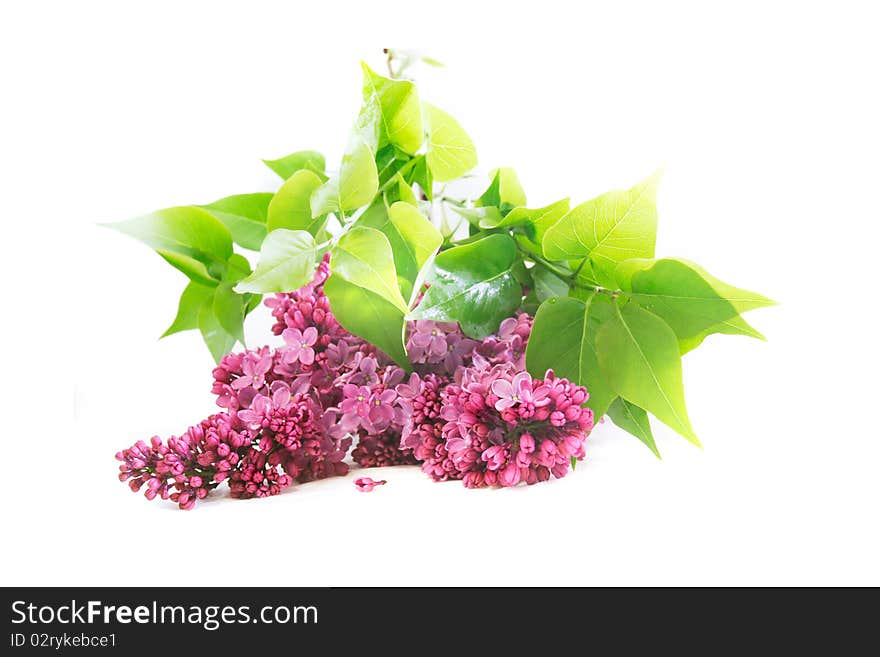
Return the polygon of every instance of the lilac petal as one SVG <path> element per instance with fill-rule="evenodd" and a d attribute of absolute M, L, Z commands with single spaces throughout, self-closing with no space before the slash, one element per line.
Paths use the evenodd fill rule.
<path fill-rule="evenodd" d="M 496 379 L 491 386 L 492 392 L 499 397 L 504 399 L 511 400 L 511 404 L 508 404 L 508 406 L 512 404 L 512 399 L 514 395 L 514 388 L 512 384 L 504 379 Z"/>
<path fill-rule="evenodd" d="M 315 352 L 313 348 L 309 346 L 301 349 L 299 353 L 299 358 L 300 362 L 304 365 L 310 365 L 314 363 L 315 357 Z"/>
<path fill-rule="evenodd" d="M 306 328 L 302 335 L 303 341 L 307 346 L 313 346 L 316 342 L 318 337 L 318 333 L 316 327 L 311 326 Z"/>
<path fill-rule="evenodd" d="M 265 356 L 255 364 L 254 369 L 254 376 L 258 376 L 262 377 L 264 375 L 268 372 L 272 365 L 272 360 L 271 356 Z"/>
<path fill-rule="evenodd" d="M 301 346 L 302 340 L 302 334 L 299 329 L 293 328 L 286 328 L 282 333 L 282 337 L 285 343 L 296 346 L 297 347 Z"/>
<path fill-rule="evenodd" d="M 348 383 L 343 386 L 343 393 L 346 398 L 351 398 L 351 399 L 355 398 L 358 394 L 359 388 L 353 384 Z"/>
<path fill-rule="evenodd" d="M 250 386 L 252 380 L 248 377 L 241 377 L 236 379 L 230 384 L 233 390 L 238 390 Z"/>
<path fill-rule="evenodd" d="M 275 407 L 277 408 L 285 406 L 289 403 L 291 396 L 290 389 L 286 387 L 278 387 L 274 392 L 272 400 Z"/>
<path fill-rule="evenodd" d="M 378 398 L 382 404 L 390 404 L 396 399 L 397 393 L 391 389 L 387 389 L 380 394 Z"/>
<path fill-rule="evenodd" d="M 516 402 L 509 398 L 500 398 L 495 404 L 495 408 L 499 411 L 503 411 L 513 406 Z"/>
<path fill-rule="evenodd" d="M 513 380 L 513 388 L 523 397 L 530 394 L 532 390 L 531 384 L 532 380 L 530 374 L 527 372 L 518 372 Z"/>

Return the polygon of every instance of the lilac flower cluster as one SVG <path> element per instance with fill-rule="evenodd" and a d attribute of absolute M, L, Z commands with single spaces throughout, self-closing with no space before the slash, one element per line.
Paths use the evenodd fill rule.
<path fill-rule="evenodd" d="M 222 411 L 164 443 L 157 437 L 119 452 L 120 476 L 135 492 L 146 486 L 145 497 L 170 499 L 187 510 L 225 480 L 235 498 L 263 497 L 277 494 L 293 483 L 347 474 L 345 458 L 354 441 L 352 460 L 364 468 L 418 463 L 434 480 L 461 479 L 467 487 L 509 486 L 565 476 L 571 460 L 584 457 L 584 442 L 594 422 L 590 410 L 582 407 L 587 398 L 586 390 L 548 372 L 542 381 L 525 373 L 525 352 L 533 319 L 525 313 L 504 320 L 496 333 L 480 341 L 466 337 L 457 324 L 421 320 L 408 324 L 406 348 L 414 369 L 408 374 L 372 345 L 346 331 L 334 317 L 322 287 L 329 274 L 329 260 L 325 256 L 311 283 L 292 293 L 277 294 L 265 301 L 276 321 L 272 330 L 284 343 L 226 355 L 214 370 L 212 391 Z"/>
<path fill-rule="evenodd" d="M 510 362 L 494 365 L 476 355 L 473 367 L 459 370 L 453 383 L 445 387 L 442 396 L 441 418 L 445 421 L 440 432 L 444 448 L 425 461 L 422 469 L 435 479 L 462 479 L 466 487 L 514 486 L 521 482 L 531 484 L 567 474 L 572 460 L 584 458 L 584 441 L 593 426 L 593 411 L 582 406 L 588 397 L 586 389 L 548 372 L 543 380 L 536 379 Z"/>

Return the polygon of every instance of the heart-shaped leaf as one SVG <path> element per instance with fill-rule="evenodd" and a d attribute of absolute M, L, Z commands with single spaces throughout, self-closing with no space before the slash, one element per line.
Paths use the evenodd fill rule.
<path fill-rule="evenodd" d="M 428 141 L 426 153 L 427 164 L 435 180 L 445 182 L 459 177 L 477 166 L 477 156 L 475 147 L 467 134 L 456 120 L 447 113 L 432 105 L 425 103 L 424 107 L 428 126 Z"/>
<path fill-rule="evenodd" d="M 267 228 L 270 232 L 280 228 L 291 230 L 304 230 L 316 235 L 326 223 L 326 214 L 313 219 L 310 200 L 313 194 L 322 184 L 321 179 L 313 172 L 307 169 L 301 169 L 290 176 L 274 195 L 268 206 Z"/>
<path fill-rule="evenodd" d="M 357 226 L 342 235 L 332 251 L 331 260 L 334 275 L 377 295 L 395 307 L 402 313 L 407 313 L 407 305 L 399 290 L 392 249 L 388 239 L 382 232 L 373 228 Z"/>
<path fill-rule="evenodd" d="M 509 235 L 493 234 L 469 244 L 458 246 L 442 252 L 435 258 L 434 271 L 429 280 L 430 286 L 419 304 L 411 314 L 411 318 L 444 321 L 458 321 L 467 335 L 477 338 L 484 337 L 497 329 L 501 321 L 513 314 L 522 301 L 522 287 L 515 279 L 511 270 L 517 259 L 516 247 Z"/>
<path fill-rule="evenodd" d="M 259 261 L 253 273 L 236 285 L 235 291 L 239 293 L 249 292 L 254 293 L 287 292 L 300 288 L 311 280 L 314 272 L 317 255 L 317 249 L 314 238 L 310 233 L 300 230 L 277 229 L 269 233 L 262 246 Z"/>

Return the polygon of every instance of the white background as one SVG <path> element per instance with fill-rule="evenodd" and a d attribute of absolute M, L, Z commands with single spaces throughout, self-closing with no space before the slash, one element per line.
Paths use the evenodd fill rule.
<path fill-rule="evenodd" d="M 880 584 L 878 512 L 877 254 L 880 165 L 877 21 L 868 3 L 612 3 L 544 2 L 536 3 L 351 3 L 6 3 L 0 11 L 0 184 L 2 188 L 2 468 L 2 584 L 230 585 L 461 584 Z M 314 147 L 336 162 L 359 104 L 360 58 L 380 68 L 382 46 L 422 48 L 448 67 L 418 70 L 423 95 L 455 115 L 475 139 L 482 167 L 515 166 L 534 206 L 571 195 L 575 203 L 638 181 L 663 164 L 658 253 L 695 259 L 721 278 L 783 302 L 748 317 L 770 342 L 716 336 L 685 360 L 687 399 L 704 451 L 656 425 L 663 461 L 609 424 L 591 436 L 588 461 L 563 480 L 529 488 L 469 492 L 457 483 L 433 484 L 415 468 L 370 472 L 390 482 L 369 495 L 356 492 L 351 476 L 297 487 L 273 499 L 242 502 L 219 496 L 189 514 L 132 494 L 116 480 L 115 451 L 141 438 L 180 432 L 213 410 L 210 357 L 194 332 L 156 341 L 172 318 L 185 280 L 143 245 L 95 225 L 171 205 L 208 202 L 229 194 L 272 189 L 278 182 L 259 160 Z M 268 320 L 260 310 L 247 327 L 251 343 L 265 341 Z"/>

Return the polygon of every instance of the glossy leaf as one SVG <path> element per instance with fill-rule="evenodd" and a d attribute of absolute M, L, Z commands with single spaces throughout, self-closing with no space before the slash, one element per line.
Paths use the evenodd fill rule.
<path fill-rule="evenodd" d="M 607 295 L 592 293 L 584 300 L 567 297 L 551 299 L 542 303 L 535 316 L 533 327 L 527 348 L 526 357 L 528 370 L 536 377 L 543 377 L 548 369 L 553 369 L 558 376 L 564 377 L 585 387 L 590 395 L 587 404 L 593 411 L 597 421 L 604 415 L 616 395 L 599 363 L 595 341 L 599 329 L 614 313 L 613 304 Z"/>
<path fill-rule="evenodd" d="M 421 155 L 416 157 L 416 162 L 405 178 L 409 184 L 417 184 L 422 191 L 429 200 L 433 199 L 433 186 L 434 178 L 428 164 L 425 156 Z"/>
<path fill-rule="evenodd" d="M 433 275 L 429 281 L 431 285 L 419 305 L 411 314 L 412 318 L 445 321 L 458 321 L 467 335 L 478 338 L 486 336 L 496 330 L 503 319 L 511 315 L 519 306 L 522 300 L 522 288 L 514 278 L 511 269 L 517 259 L 516 246 L 508 235 L 493 234 L 469 244 L 455 247 L 442 252 L 435 258 Z"/>
<path fill-rule="evenodd" d="M 653 258 L 656 238 L 657 216 L 655 201 L 659 172 L 628 190 L 609 192 L 575 207 L 545 231 L 542 242 L 543 255 L 551 260 L 579 260 L 588 256 L 597 268 L 606 272 L 611 272 L 618 263 L 631 258 Z"/>
<path fill-rule="evenodd" d="M 632 259 L 619 264 L 615 271 L 615 278 L 623 290 L 629 292 L 632 300 L 661 318 L 672 328 L 679 340 L 693 338 L 716 326 L 727 327 L 723 323 L 733 319 L 743 312 L 757 308 L 773 305 L 772 301 L 757 293 L 737 288 L 722 282 L 697 265 L 683 259 Z M 739 330 L 745 327 L 739 324 L 730 327 Z"/>
<path fill-rule="evenodd" d="M 378 173 L 373 153 L 362 138 L 356 136 L 351 140 L 342 161 L 338 174 L 330 179 L 313 192 L 310 203 L 313 217 L 317 217 L 331 212 L 339 214 L 355 210 L 370 203 L 378 190 Z"/>
<path fill-rule="evenodd" d="M 374 293 L 395 307 L 403 313 L 407 313 L 407 305 L 399 290 L 392 248 L 388 238 L 381 231 L 368 227 L 356 226 L 341 236 L 331 255 L 334 275 L 354 285 Z"/>
<path fill-rule="evenodd" d="M 690 424 L 685 406 L 679 346 L 674 332 L 661 318 L 631 302 L 622 309 L 614 306 L 615 312 L 600 328 L 596 337 L 596 347 L 600 366 L 612 388 L 619 396 L 649 412 L 693 443 L 699 446 L 699 441 Z"/>
<path fill-rule="evenodd" d="M 401 293 L 405 299 L 409 299 L 423 266 L 442 244 L 442 237 L 438 230 L 411 204 L 399 201 L 387 208 L 381 202 L 374 205 L 358 219 L 358 225 L 377 229 L 387 237 L 393 252 L 393 258 Z"/>
<path fill-rule="evenodd" d="M 410 154 L 416 153 L 423 143 L 424 135 L 421 106 L 415 84 L 406 80 L 393 80 L 377 74 L 366 65 L 362 64 L 364 75 L 363 90 L 364 104 L 358 123 L 370 136 L 367 141 L 375 151 L 387 142 Z"/>
<path fill-rule="evenodd" d="M 230 196 L 200 207 L 210 212 L 228 227 L 234 242 L 245 248 L 258 251 L 267 231 L 266 222 L 269 203 L 273 197 L 272 193 L 250 193 Z"/>
<path fill-rule="evenodd" d="M 214 292 L 214 288 L 190 281 L 181 295 L 176 316 L 171 325 L 161 336 L 163 338 L 176 333 L 189 330 L 197 329 L 199 325 L 199 313 L 203 305 L 211 302 Z"/>
<path fill-rule="evenodd" d="M 639 407 L 617 396 L 608 409 L 608 415 L 615 424 L 637 438 L 643 443 L 660 459 L 660 454 L 655 442 L 647 413 Z"/>
<path fill-rule="evenodd" d="M 478 164 L 476 150 L 468 135 L 457 121 L 444 111 L 430 104 L 424 104 L 428 128 L 428 142 L 426 152 L 426 160 L 434 179 L 441 182 L 449 181 L 459 177 L 471 170 Z"/>
<path fill-rule="evenodd" d="M 317 251 L 314 237 L 306 231 L 298 230 L 277 229 L 269 233 L 261 248 L 260 259 L 253 273 L 235 286 L 235 291 L 241 293 L 250 292 L 254 293 L 287 292 L 300 288 L 311 280 L 316 266 Z"/>
<path fill-rule="evenodd" d="M 299 151 L 278 159 L 270 160 L 262 160 L 266 165 L 282 178 L 286 180 L 295 173 L 300 170 L 307 169 L 317 174 L 325 180 L 324 172 L 326 167 L 324 156 L 320 153 L 313 151 Z"/>
<path fill-rule="evenodd" d="M 314 235 L 326 224 L 326 214 L 313 219 L 310 200 L 313 194 L 322 184 L 321 179 L 313 172 L 307 169 L 302 169 L 291 175 L 279 189 L 269 203 L 268 208 L 267 228 L 270 232 L 280 228 L 291 230 L 304 230 Z"/>
<path fill-rule="evenodd" d="M 404 342 L 405 321 L 403 312 L 374 292 L 358 286 L 342 278 L 334 271 L 323 286 L 332 307 L 335 317 L 345 329 L 375 345 L 402 367 L 409 369 L 410 365 L 406 353 Z"/>

